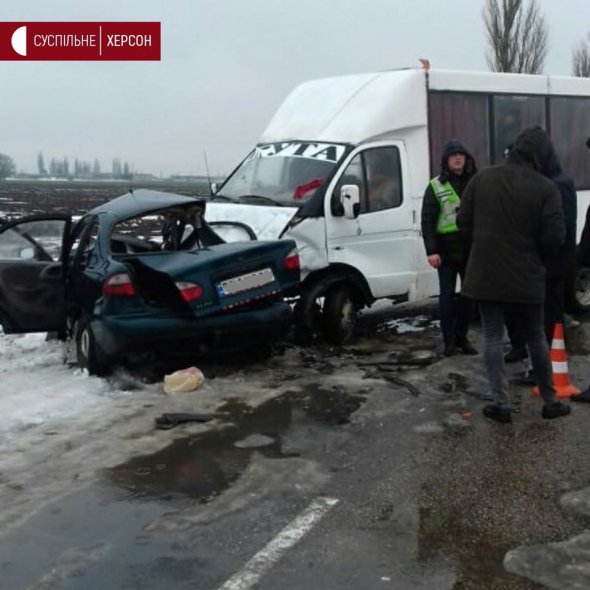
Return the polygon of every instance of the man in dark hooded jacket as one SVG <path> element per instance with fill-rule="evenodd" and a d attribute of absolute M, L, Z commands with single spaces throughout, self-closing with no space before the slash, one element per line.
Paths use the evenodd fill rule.
<path fill-rule="evenodd" d="M 566 284 L 575 278 L 577 270 L 576 259 L 577 201 L 575 186 L 572 180 L 564 173 L 556 153 L 553 149 L 544 163 L 543 168 L 540 172 L 555 183 L 560 193 L 565 220 L 566 232 L 565 241 L 559 250 L 545 260 L 546 274 L 544 315 L 545 327 L 545 332 L 548 344 L 551 345 L 555 323 L 564 323 Z M 510 320 L 507 325 L 512 348 L 505 357 L 506 362 L 515 362 L 527 357 L 525 338 L 517 317 Z"/>
<path fill-rule="evenodd" d="M 451 356 L 458 348 L 465 354 L 478 354 L 467 338 L 467 334 L 472 306 L 470 302 L 464 298 L 455 294 L 458 275 L 463 282 L 467 259 L 467 251 L 456 224 L 456 215 L 464 189 L 476 170 L 474 159 L 465 147 L 458 141 L 453 139 L 444 143 L 440 175 L 431 180 L 424 194 L 422 210 L 422 232 L 429 265 L 438 270 L 440 295 L 439 300 L 439 309 L 445 356 Z"/>
<path fill-rule="evenodd" d="M 464 295 L 478 301 L 482 320 L 485 343 L 484 361 L 494 402 L 484 407 L 483 412 L 486 417 L 501 422 L 511 422 L 511 411 L 508 399 L 503 354 L 504 325 L 506 312 L 519 315 L 522 319 L 525 337 L 530 353 L 534 372 L 544 403 L 541 417 L 549 419 L 570 414 L 570 407 L 559 402 L 552 382 L 552 370 L 544 331 L 543 306 L 545 295 L 545 262 L 564 245 L 566 231 L 560 194 L 555 184 L 539 172 L 546 167 L 553 150 L 549 137 L 540 127 L 526 129 L 518 136 L 507 162 L 501 165 L 488 168 L 476 174 L 465 191 L 457 218 L 457 224 L 471 248 L 463 291 Z"/>

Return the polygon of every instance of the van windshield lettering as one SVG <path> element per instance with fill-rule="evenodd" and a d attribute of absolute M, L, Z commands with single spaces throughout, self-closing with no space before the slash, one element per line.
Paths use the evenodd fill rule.
<path fill-rule="evenodd" d="M 342 156 L 345 150 L 345 145 L 335 144 L 303 142 L 282 142 L 280 143 L 274 143 L 258 145 L 252 154 L 252 158 L 285 157 L 301 157 L 313 159 L 319 159 L 334 162 L 338 161 Z"/>

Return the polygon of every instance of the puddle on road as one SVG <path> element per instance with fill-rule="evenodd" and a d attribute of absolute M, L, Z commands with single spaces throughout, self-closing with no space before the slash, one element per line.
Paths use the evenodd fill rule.
<path fill-rule="evenodd" d="M 92 485 L 39 509 L 23 526 L 0 538 L 0 587 L 4 589 L 55 590 L 103 590 L 107 588 L 176 588 L 194 582 L 203 563 L 195 553 L 171 546 L 168 539 L 144 536 L 140 533 L 146 524 L 162 517 L 170 506 L 156 501 L 135 502 L 113 501 L 112 495 L 106 492 L 103 486 Z"/>
<path fill-rule="evenodd" d="M 163 450 L 151 455 L 134 458 L 126 463 L 106 471 L 106 475 L 114 484 L 130 493 L 133 498 L 157 498 L 164 501 L 187 496 L 202 503 L 207 503 L 233 484 L 246 469 L 255 451 L 269 458 L 278 458 L 292 456 L 282 452 L 282 436 L 298 422 L 306 421 L 333 426 L 348 423 L 351 414 L 359 408 L 365 400 L 365 396 L 348 394 L 340 388 L 323 388 L 317 385 L 308 387 L 305 392 L 288 392 L 253 409 L 239 400 L 228 400 L 218 411 L 219 419 L 232 423 L 228 427 L 177 440 Z M 252 435 L 260 435 L 273 439 L 268 444 L 255 448 L 239 448 L 236 443 Z"/>
<path fill-rule="evenodd" d="M 208 553 L 207 545 L 187 551 L 172 545 L 165 537 L 147 536 L 141 533 L 146 527 L 187 501 L 206 503 L 231 486 L 247 468 L 255 452 L 270 458 L 296 456 L 282 451 L 282 439 L 295 428 L 309 429 L 318 425 L 333 428 L 346 423 L 365 400 L 365 396 L 349 393 L 339 388 L 323 388 L 316 385 L 275 398 L 254 409 L 235 399 L 229 399 L 220 409 L 220 418 L 230 424 L 223 429 L 181 439 L 153 455 L 134 458 L 126 463 L 103 472 L 109 485 L 105 488 L 104 483 L 92 485 L 40 509 L 26 524 L 0 539 L 1 588 L 61 588 L 69 590 L 101 590 L 105 588 L 175 588 L 195 580 L 219 556 Z M 256 446 L 252 448 L 239 448 L 234 445 L 239 441 Z M 95 548 L 100 541 L 105 543 L 97 554 Z"/>

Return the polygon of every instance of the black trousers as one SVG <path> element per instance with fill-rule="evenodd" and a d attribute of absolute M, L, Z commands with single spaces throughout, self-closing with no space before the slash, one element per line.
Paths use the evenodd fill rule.
<path fill-rule="evenodd" d="M 456 292 L 457 277 L 459 276 L 463 282 L 465 274 L 465 265 L 442 260 L 443 261 L 438 270 L 439 286 L 439 310 L 442 335 L 445 344 L 461 343 L 466 339 L 473 306 L 473 302 Z"/>
<path fill-rule="evenodd" d="M 553 332 L 555 324 L 564 322 L 566 280 L 561 278 L 556 279 L 548 279 L 545 285 L 544 324 L 545 336 L 550 347 L 553 337 Z M 526 341 L 524 336 L 524 332 L 519 316 L 513 313 L 507 313 L 505 317 L 506 326 L 511 344 L 512 348 L 521 349 L 526 346 Z"/>

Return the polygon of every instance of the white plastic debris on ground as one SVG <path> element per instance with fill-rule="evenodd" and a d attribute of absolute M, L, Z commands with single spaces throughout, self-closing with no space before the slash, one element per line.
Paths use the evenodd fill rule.
<path fill-rule="evenodd" d="M 67 367 L 63 363 L 62 343 L 58 341 L 45 341 L 45 334 L 5 335 L 0 331 L 0 448 L 4 446 L 20 432 L 41 425 L 46 425 L 49 429 L 53 423 L 61 423 L 89 408 L 110 404 L 113 397 L 128 395 L 128 393 L 114 389 L 110 382 L 90 376 L 84 371 Z"/>

